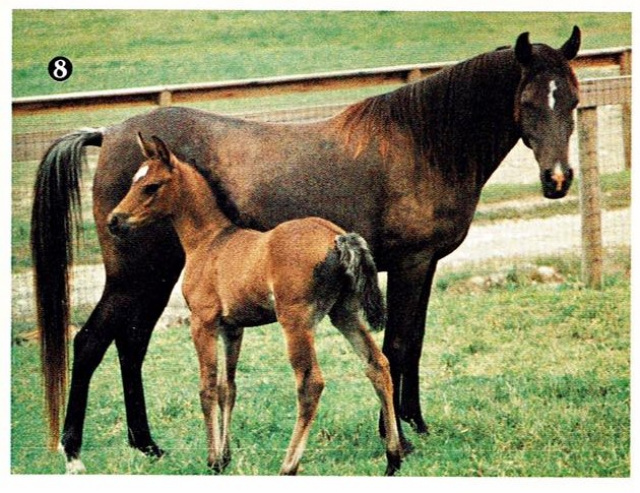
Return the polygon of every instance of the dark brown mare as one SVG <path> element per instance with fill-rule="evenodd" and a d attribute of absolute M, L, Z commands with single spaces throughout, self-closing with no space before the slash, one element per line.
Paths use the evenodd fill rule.
<path fill-rule="evenodd" d="M 93 187 L 94 213 L 107 275 L 104 293 L 82 330 L 75 336 L 71 386 L 61 443 L 70 465 L 79 457 L 90 379 L 109 345 L 115 340 L 121 366 L 130 444 L 151 456 L 163 454 L 149 434 L 141 371 L 150 336 L 184 264 L 184 254 L 172 226 L 165 221 L 140 230 L 125 242 L 108 233 L 106 217 L 125 195 L 143 157 L 135 140 L 136 131 L 144 131 L 160 136 L 181 160 L 206 166 L 226 191 L 227 201 L 236 212 L 231 218 L 236 224 L 264 231 L 295 217 L 320 216 L 350 231 L 357 231 L 369 242 L 379 270 L 388 272 L 387 300 L 388 314 L 383 350 L 391 365 L 396 413 L 421 433 L 427 432 L 419 400 L 419 364 L 431 285 L 438 260 L 455 250 L 466 237 L 483 185 L 520 138 L 532 149 L 539 164 L 543 195 L 549 198 L 562 198 L 570 187 L 573 173 L 568 163 L 568 142 L 573 129 L 573 111 L 578 102 L 578 82 L 568 62 L 577 55 L 581 31 L 575 26 L 570 37 L 558 50 L 543 44 L 531 44 L 527 33 L 520 34 L 514 48 L 496 49 L 450 67 L 424 80 L 353 105 L 331 119 L 305 124 L 264 124 L 181 108 L 159 109 L 105 129 L 83 130 L 59 138 L 44 156 L 37 175 L 32 223 L 32 240 L 44 378 L 52 442 L 59 436 L 59 414 L 64 403 L 67 367 L 67 332 L 68 316 L 67 271 L 71 261 L 74 214 L 79 197 L 78 184 L 84 145 L 102 146 Z"/>
<path fill-rule="evenodd" d="M 317 217 L 286 221 L 266 232 L 240 228 L 234 225 L 219 207 L 206 179 L 196 168 L 177 159 L 162 140 L 154 136 L 152 142 L 145 141 L 139 133 L 139 145 L 146 158 L 135 175 L 129 192 L 107 218 L 109 230 L 124 240 L 135 230 L 165 218 L 169 218 L 185 251 L 186 259 L 182 290 L 191 314 L 191 331 L 200 365 L 200 396 L 209 446 L 208 463 L 217 472 L 221 472 L 230 461 L 230 424 L 236 396 L 235 376 L 244 328 L 279 321 L 285 335 L 288 355 L 296 376 L 298 407 L 297 422 L 280 472 L 287 475 L 296 474 L 325 383 L 314 350 L 314 328 L 327 314 L 367 365 L 367 374 L 380 398 L 387 435 L 387 475 L 393 475 L 401 464 L 401 449 L 393 404 L 393 393 L 388 361 L 369 334 L 360 316 L 361 308 L 373 328 L 382 329 L 386 318 L 383 297 L 378 286 L 377 272 L 373 258 L 364 239 L 355 233 L 347 233 L 333 223 Z M 226 365 L 218 364 L 217 343 L 219 334 L 224 340 Z"/>

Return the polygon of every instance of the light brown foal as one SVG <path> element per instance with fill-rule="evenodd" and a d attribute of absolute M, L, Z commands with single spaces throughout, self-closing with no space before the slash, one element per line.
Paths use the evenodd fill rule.
<path fill-rule="evenodd" d="M 192 314 L 191 330 L 200 365 L 200 396 L 208 440 L 208 464 L 218 473 L 230 462 L 229 430 L 236 394 L 235 376 L 244 327 L 262 325 L 277 320 L 282 326 L 286 339 L 289 359 L 295 373 L 298 394 L 298 410 L 296 424 L 279 473 L 296 475 L 324 385 L 314 347 L 314 327 L 326 314 L 367 364 L 366 373 L 381 400 L 386 437 L 387 475 L 392 475 L 400 466 L 402 456 L 392 399 L 393 391 L 388 361 L 372 339 L 360 315 L 361 309 L 372 328 L 382 328 L 385 320 L 384 304 L 377 282 L 377 272 L 365 240 L 355 233 L 347 233 L 331 222 L 318 218 L 307 218 L 284 222 L 268 232 L 237 228 L 221 210 L 208 182 L 198 169 L 177 159 L 162 140 L 154 136 L 147 142 L 138 133 L 138 142 L 146 160 L 135 175 L 129 192 L 108 217 L 109 228 L 114 235 L 124 237 L 132 230 L 163 218 L 170 218 L 186 254 L 183 293 Z M 218 365 L 217 336 L 223 336 L 226 365 Z"/>

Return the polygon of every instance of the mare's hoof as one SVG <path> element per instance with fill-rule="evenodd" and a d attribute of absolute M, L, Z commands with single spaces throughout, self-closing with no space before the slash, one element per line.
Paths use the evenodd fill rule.
<path fill-rule="evenodd" d="M 152 458 L 160 458 L 165 455 L 165 450 L 161 449 L 154 443 L 146 446 L 140 447 L 134 447 L 139 450 L 146 456 Z"/>
<path fill-rule="evenodd" d="M 402 416 L 402 420 L 408 423 L 416 433 L 424 435 L 429 435 L 429 430 L 428 426 L 425 422 L 422 417 L 418 415 L 417 417 Z"/>

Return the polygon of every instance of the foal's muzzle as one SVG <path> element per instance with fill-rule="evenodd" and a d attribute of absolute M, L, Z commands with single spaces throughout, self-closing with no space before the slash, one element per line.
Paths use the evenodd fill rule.
<path fill-rule="evenodd" d="M 112 235 L 117 236 L 123 236 L 127 234 L 131 228 L 127 220 L 129 215 L 121 213 L 111 213 L 107 220 L 107 225 L 109 230 Z"/>
<path fill-rule="evenodd" d="M 558 163 L 553 168 L 542 170 L 540 176 L 544 198 L 555 199 L 564 197 L 567 193 L 571 185 L 573 178 L 573 170 L 567 165 Z"/>

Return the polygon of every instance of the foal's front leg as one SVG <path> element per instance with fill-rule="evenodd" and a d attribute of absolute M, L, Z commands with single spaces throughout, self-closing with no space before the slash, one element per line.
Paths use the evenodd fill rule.
<path fill-rule="evenodd" d="M 222 425 L 221 432 L 223 448 L 222 467 L 226 467 L 231 460 L 230 441 L 230 432 L 231 418 L 236 398 L 236 387 L 235 378 L 238 360 L 241 348 L 243 333 L 243 328 L 227 325 L 223 325 L 221 329 L 225 346 L 225 357 L 226 361 L 224 375 L 220 374 L 220 380 L 219 405 L 222 416 Z"/>
<path fill-rule="evenodd" d="M 198 356 L 200 367 L 200 399 L 207 436 L 208 448 L 208 464 L 216 473 L 220 473 L 225 466 L 221 433 L 218 416 L 219 390 L 217 379 L 218 374 L 217 361 L 217 344 L 218 326 L 215 318 L 204 320 L 192 312 L 191 330 L 192 337 Z"/>

